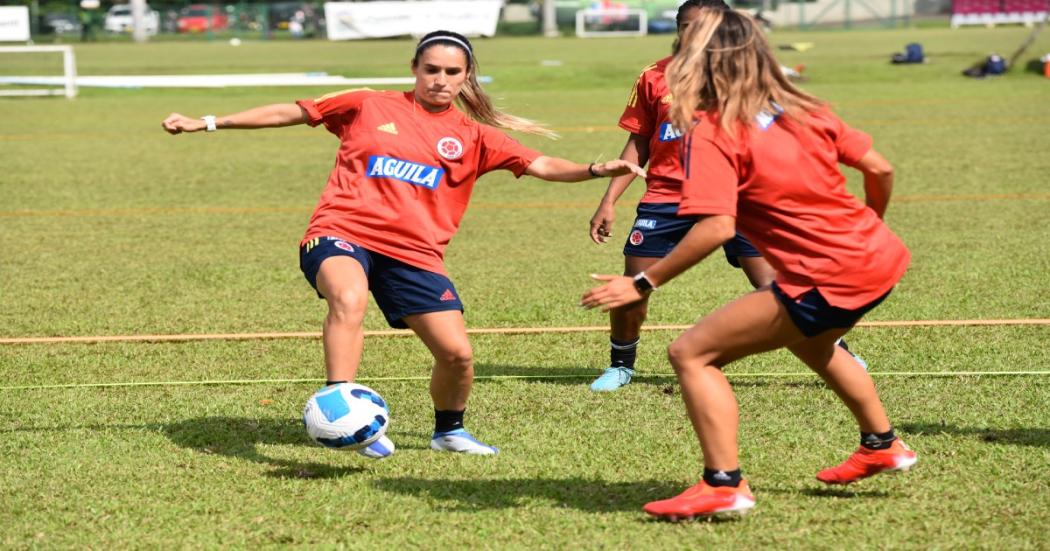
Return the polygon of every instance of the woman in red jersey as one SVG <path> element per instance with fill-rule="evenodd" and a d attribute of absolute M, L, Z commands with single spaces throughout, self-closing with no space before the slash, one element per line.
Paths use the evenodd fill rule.
<path fill-rule="evenodd" d="M 682 133 L 673 126 L 670 119 L 671 94 L 664 75 L 673 56 L 668 56 L 645 68 L 637 79 L 618 125 L 630 133 L 620 157 L 643 166 L 648 165 L 645 193 L 637 207 L 637 215 L 629 230 L 623 250 L 625 263 L 624 275 L 633 277 L 668 254 L 692 227 L 695 217 L 678 215 L 683 175 L 679 154 Z M 601 375 L 591 383 L 590 388 L 599 392 L 614 391 L 630 382 L 634 372 L 641 329 L 647 315 L 648 299 L 644 297 L 638 301 L 610 311 L 610 362 Z M 755 289 L 773 282 L 775 271 L 748 239 L 738 232 L 732 239 L 722 245 L 726 260 L 733 266 L 741 269 Z M 590 237 L 597 245 L 608 241 L 615 219 L 615 203 L 635 179 L 633 173 L 613 178 L 590 223 Z M 679 36 L 699 16 L 701 8 L 730 9 L 722 0 L 687 0 L 679 6 L 676 16 Z M 677 52 L 680 44 L 677 38 L 672 49 Z M 862 366 L 864 361 L 855 356 Z"/>
<path fill-rule="evenodd" d="M 223 117 L 190 118 L 176 113 L 163 120 L 163 128 L 171 134 L 231 128 L 245 129 L 322 124 L 341 140 L 336 162 L 300 246 L 300 265 L 304 275 L 330 308 L 322 330 L 328 384 L 354 380 L 363 350 L 363 321 L 370 291 L 391 326 L 413 329 L 436 359 L 430 385 L 436 420 L 431 449 L 476 454 L 495 454 L 497 449 L 477 441 L 463 426 L 463 418 L 473 379 L 473 353 L 465 329 L 460 298 L 444 268 L 444 252 L 461 221 L 477 177 L 500 168 L 550 181 L 572 182 L 633 172 L 644 176 L 644 172 L 632 163 L 619 160 L 587 165 L 547 156 L 517 143 L 498 128 L 553 135 L 536 123 L 497 111 L 477 82 L 477 65 L 470 41 L 454 32 L 438 31 L 424 36 L 417 45 L 411 66 L 416 79 L 414 89 L 407 92 L 360 90 L 344 91 L 294 103 L 265 106 Z M 360 452 L 369 457 L 387 457 L 395 446 L 385 436 Z M 458 101 L 466 115 L 453 105 Z"/>
<path fill-rule="evenodd" d="M 892 166 L 871 147 L 871 138 L 841 122 L 820 100 L 795 88 L 781 73 L 761 29 L 749 17 L 733 11 L 706 9 L 682 37 L 682 48 L 667 70 L 673 99 L 671 118 L 677 128 L 688 128 L 681 152 L 685 172 L 679 214 L 694 216 L 698 220 L 673 251 L 635 277 L 594 276 L 605 283 L 582 296 L 583 306 L 613 308 L 637 301 L 704 258 L 739 230 L 749 238 L 776 270 L 775 281 L 712 312 L 674 341 L 667 351 L 682 388 L 684 403 L 703 451 L 703 480 L 676 497 L 645 505 L 650 515 L 672 520 L 748 510 L 755 500 L 740 473 L 737 442 L 738 406 L 722 367 L 748 355 L 786 347 L 826 381 L 852 412 L 861 430 L 861 446 L 844 464 L 818 472 L 817 479 L 828 484 L 847 484 L 883 471 L 909 469 L 918 459 L 894 434 L 871 379 L 836 342 L 867 312 L 883 301 L 904 273 L 911 255 L 882 221 L 892 187 Z M 859 170 L 864 176 L 866 205 L 848 193 L 838 162 Z"/>

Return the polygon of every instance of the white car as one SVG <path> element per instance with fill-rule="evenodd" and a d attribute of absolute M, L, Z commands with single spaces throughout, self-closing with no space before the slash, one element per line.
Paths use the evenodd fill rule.
<path fill-rule="evenodd" d="M 109 32 L 116 33 L 130 33 L 133 29 L 133 22 L 131 10 L 131 6 L 126 4 L 119 4 L 111 7 L 106 14 L 104 22 L 104 29 Z M 148 8 L 147 6 L 143 19 L 143 23 L 147 35 L 156 35 L 159 29 L 159 12 Z"/>

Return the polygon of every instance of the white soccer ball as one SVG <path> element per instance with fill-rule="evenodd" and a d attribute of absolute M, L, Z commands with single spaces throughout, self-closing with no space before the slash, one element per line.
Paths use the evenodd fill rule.
<path fill-rule="evenodd" d="M 241 45 L 241 40 L 238 38 L 234 37 L 229 40 L 230 45 L 235 47 Z"/>
<path fill-rule="evenodd" d="M 389 425 L 389 412 L 385 401 L 376 391 L 365 386 L 352 383 L 341 383 L 323 388 L 315 393 L 307 402 L 303 414 L 303 421 L 310 438 L 319 444 L 329 448 L 353 450 L 368 446 L 384 435 Z"/>

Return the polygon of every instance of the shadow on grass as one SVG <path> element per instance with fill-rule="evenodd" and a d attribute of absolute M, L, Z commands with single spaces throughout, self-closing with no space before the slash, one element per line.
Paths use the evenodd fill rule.
<path fill-rule="evenodd" d="M 323 463 L 301 462 L 269 457 L 258 450 L 258 445 L 298 445 L 316 449 L 319 454 L 354 454 L 350 451 L 327 450 L 310 441 L 299 419 L 264 419 L 225 417 L 203 417 L 166 425 L 156 424 L 93 424 L 55 427 L 25 426 L 8 429 L 0 429 L 0 434 L 22 432 L 41 433 L 61 431 L 82 431 L 144 430 L 160 432 L 177 445 L 203 454 L 230 457 L 276 467 L 265 476 L 291 479 L 336 478 L 364 471 L 360 466 L 337 466 Z M 430 434 L 407 431 L 394 431 L 390 434 L 395 441 L 405 437 L 429 442 Z M 399 449 L 428 450 L 430 446 L 415 444 L 398 444 Z"/>
<path fill-rule="evenodd" d="M 536 383 L 566 385 L 571 386 L 588 384 L 602 372 L 600 371 L 578 366 L 552 367 L 528 367 L 504 364 L 476 363 L 475 368 L 475 376 L 480 377 L 506 377 L 511 378 L 520 377 L 522 381 Z"/>
<path fill-rule="evenodd" d="M 906 433 L 931 435 L 946 434 L 957 436 L 975 437 L 986 443 L 1001 443 L 1030 446 L 1050 447 L 1050 429 L 1042 428 L 1025 428 L 1005 429 L 964 427 L 941 422 L 937 423 L 911 423 L 898 425 L 894 427 Z"/>
<path fill-rule="evenodd" d="M 586 387 L 602 373 L 602 369 L 588 369 L 577 366 L 557 367 L 526 367 L 514 365 L 478 363 L 475 367 L 475 375 L 479 377 L 520 377 L 523 382 Z M 826 385 L 816 375 L 799 377 L 733 378 L 734 370 L 730 367 L 726 372 L 734 386 L 743 387 L 823 387 Z M 677 392 L 678 381 L 673 373 L 656 374 L 644 371 L 637 371 L 630 385 L 649 385 L 656 386 L 666 393 Z M 668 385 L 673 385 L 673 392 L 667 390 Z M 668 365 L 664 369 L 669 372 L 672 366 Z M 748 372 L 739 372 L 742 376 Z"/>
<path fill-rule="evenodd" d="M 321 449 L 308 440 L 300 419 L 257 419 L 226 417 L 204 417 L 162 426 L 161 430 L 174 444 L 205 454 L 213 454 L 255 462 L 276 467 L 265 476 L 290 479 L 336 478 L 364 471 L 362 467 L 337 466 L 323 463 L 301 462 L 269 457 L 258 450 L 258 445 L 301 445 Z"/>
<path fill-rule="evenodd" d="M 855 490 L 839 487 L 825 487 L 823 488 L 806 488 L 801 491 L 802 494 L 815 497 L 824 497 L 844 499 L 854 499 L 863 498 L 867 499 L 874 498 L 887 498 L 892 497 L 890 493 L 884 490 Z"/>
<path fill-rule="evenodd" d="M 527 506 L 537 501 L 587 512 L 639 512 L 646 502 L 676 495 L 683 490 L 682 484 L 651 480 L 632 482 L 612 482 L 574 477 L 561 479 L 534 478 L 473 480 L 426 479 L 410 477 L 380 479 L 374 482 L 375 487 L 384 491 L 443 502 L 448 509 L 463 511 L 516 508 Z"/>
<path fill-rule="evenodd" d="M 846 499 L 881 499 L 893 497 L 893 493 L 880 489 L 858 489 L 847 486 L 830 486 L 798 488 L 792 487 L 762 486 L 755 489 L 756 494 L 763 493 L 778 494 L 792 496 L 804 495 L 812 497 Z"/>

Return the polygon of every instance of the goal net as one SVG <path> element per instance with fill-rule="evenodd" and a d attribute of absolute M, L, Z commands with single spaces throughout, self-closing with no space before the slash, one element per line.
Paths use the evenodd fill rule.
<path fill-rule="evenodd" d="M 73 99 L 77 94 L 75 59 L 72 46 L 68 45 L 54 46 L 0 46 L 0 96 L 63 96 Z M 42 88 L 37 83 L 43 75 L 53 77 L 55 85 Z"/>
<path fill-rule="evenodd" d="M 620 36 L 642 36 L 647 34 L 648 22 L 647 12 L 645 10 L 620 8 L 621 9 L 584 9 L 576 12 L 576 35 L 582 38 Z"/>

